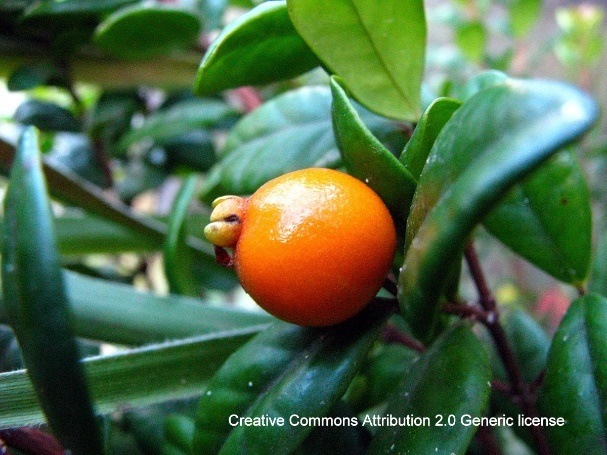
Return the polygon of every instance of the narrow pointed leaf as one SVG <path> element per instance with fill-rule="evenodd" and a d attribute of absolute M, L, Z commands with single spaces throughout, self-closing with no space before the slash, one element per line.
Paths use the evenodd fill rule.
<path fill-rule="evenodd" d="M 436 139 L 441 130 L 457 109 L 461 106 L 461 102 L 457 100 L 449 98 L 438 98 L 431 103 L 423 114 L 416 126 L 412 136 L 406 145 L 400 157 L 400 161 L 416 180 L 419 180 L 421 174 L 424 166 Z"/>
<path fill-rule="evenodd" d="M 425 339 L 431 336 L 436 322 L 438 300 L 447 281 L 450 268 L 459 258 L 473 229 L 515 184 L 522 180 L 563 146 L 580 137 L 593 123 L 597 115 L 596 106 L 589 97 L 572 87 L 561 83 L 541 81 L 509 80 L 501 84 L 480 91 L 456 111 L 443 129 L 434 146 L 419 181 L 407 227 L 406 256 L 399 280 L 401 309 L 416 334 Z"/>
<path fill-rule="evenodd" d="M 463 425 L 462 420 L 465 416 L 483 417 L 487 405 L 490 389 L 491 370 L 485 349 L 469 327 L 464 324 L 458 324 L 442 334 L 408 371 L 398 386 L 386 411 L 386 417 L 402 418 L 408 416 L 429 419 L 429 424 L 420 425 L 384 425 L 379 428 L 370 447 L 369 454 L 397 453 L 408 454 L 427 454 L 436 452 L 461 454 L 465 453 L 477 427 L 473 425 Z"/>
<path fill-rule="evenodd" d="M 237 18 L 226 26 L 208 49 L 200 64 L 194 85 L 194 92 L 199 95 L 207 95 L 231 88 L 248 85 L 260 85 L 295 77 L 318 66 L 320 62 L 295 30 L 289 17 L 285 0 L 263 3 Z"/>
<path fill-rule="evenodd" d="M 70 313 L 54 236 L 52 215 L 41 165 L 37 131 L 32 127 L 25 130 L 20 140 L 10 176 L 10 181 L 4 207 L 6 219 L 3 234 L 5 239 L 2 254 L 2 281 L 3 303 L 10 324 L 18 339 L 30 377 L 49 424 L 62 444 L 76 455 L 102 454 L 101 438 L 90 400 L 86 380 L 79 361 L 79 356 L 70 319 Z"/>
<path fill-rule="evenodd" d="M 166 224 L 158 220 L 142 216 L 133 211 L 130 207 L 118 201 L 108 198 L 100 188 L 88 182 L 67 170 L 55 166 L 47 160 L 43 160 L 43 170 L 52 196 L 80 207 L 94 214 L 115 222 L 134 231 L 160 247 L 164 241 L 167 230 Z M 215 263 L 213 248 L 208 244 L 193 236 L 188 236 L 187 245 L 193 250 L 198 262 L 208 269 L 210 277 L 221 275 L 225 276 L 225 270 Z M 5 171 L 9 169 L 14 156 L 14 149 L 0 139 L 0 165 Z M 212 278 L 207 284 L 211 287 L 215 287 L 217 283 Z M 225 283 L 224 279 L 219 280 Z"/>
<path fill-rule="evenodd" d="M 589 454 L 604 454 L 607 448 L 607 300 L 597 294 L 590 294 L 576 300 L 572 303 L 554 336 L 548 359 L 545 377 L 540 394 L 538 405 L 543 416 L 562 418 L 567 422 L 562 426 L 554 425 L 546 428 L 553 453 L 558 454 L 582 453 Z"/>
<path fill-rule="evenodd" d="M 195 296 L 199 294 L 193 272 L 193 257 L 186 244 L 187 232 L 184 222 L 187 215 L 188 208 L 197 188 L 198 182 L 198 178 L 196 174 L 191 174 L 184 181 L 173 203 L 169 223 L 169 228 L 164 246 L 164 263 L 165 273 L 169 285 L 169 289 L 172 293 Z"/>
<path fill-rule="evenodd" d="M 236 329 L 272 322 L 274 319 L 265 313 L 213 306 L 202 300 L 173 295 L 162 297 L 150 293 L 138 291 L 130 286 L 87 277 L 66 271 L 66 282 L 70 299 L 72 303 L 75 328 L 79 336 L 119 344 L 136 345 Z"/>
<path fill-rule="evenodd" d="M 384 305 L 373 305 L 358 316 L 347 322 L 331 328 L 308 328 L 279 323 L 259 335 L 231 357 L 216 375 L 199 403 L 196 432 L 194 442 L 194 454 L 223 453 L 242 453 L 247 449 L 256 454 L 275 453 L 291 453 L 314 428 L 309 426 L 292 426 L 289 421 L 290 415 L 297 414 L 303 416 L 326 416 L 346 390 L 359 367 L 361 361 L 373 344 L 388 314 Z M 284 419 L 284 425 L 260 427 L 231 426 L 229 419 L 233 413 L 239 416 L 260 417 L 266 415 Z"/>
<path fill-rule="evenodd" d="M 91 393 L 98 411 L 103 414 L 107 414 L 118 411 L 128 406 L 142 406 L 176 399 L 192 397 L 199 393 L 228 356 L 251 338 L 265 326 L 244 329 L 191 338 L 128 350 L 115 355 L 89 358 L 83 361 L 82 365 L 90 384 Z M 38 425 L 44 422 L 42 412 L 36 398 L 34 390 L 25 370 L 19 370 L 0 374 L 0 429 L 29 425 Z"/>
<path fill-rule="evenodd" d="M 380 2 L 372 0 L 339 0 L 328 2 L 321 0 L 287 0 L 289 13 L 296 29 L 310 47 L 329 69 L 344 80 L 355 98 L 366 107 L 384 116 L 401 120 L 416 121 L 421 113 L 421 85 L 424 66 L 426 39 L 426 22 L 422 0 L 384 0 Z"/>
<path fill-rule="evenodd" d="M 588 275 L 591 261 L 592 237 L 592 227 L 590 197 L 584 175 L 571 151 L 564 151 L 559 153 L 512 190 L 498 206 L 484 219 L 483 223 L 489 232 L 514 251 L 559 280 L 582 287 Z"/>
<path fill-rule="evenodd" d="M 415 190 L 416 182 L 414 178 L 398 160 L 373 134 L 362 121 L 361 117 L 350 101 L 340 79 L 331 77 L 331 88 L 333 97 L 332 110 L 333 129 L 335 134 L 336 141 L 344 163 L 349 173 L 363 181 L 379 195 L 390 210 L 398 225 L 404 225 Z"/>

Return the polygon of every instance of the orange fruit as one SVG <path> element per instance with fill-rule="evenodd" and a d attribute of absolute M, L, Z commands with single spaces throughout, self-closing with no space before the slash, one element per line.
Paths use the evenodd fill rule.
<path fill-rule="evenodd" d="M 325 326 L 341 322 L 359 312 L 378 292 L 390 268 L 396 248 L 396 233 L 390 213 L 377 194 L 362 182 L 347 174 L 329 169 L 312 168 L 292 172 L 267 182 L 248 199 L 226 196 L 215 201 L 210 223 L 204 233 L 216 245 L 234 248 L 233 261 L 239 279 L 246 292 L 265 310 L 283 320 L 304 326 Z"/>

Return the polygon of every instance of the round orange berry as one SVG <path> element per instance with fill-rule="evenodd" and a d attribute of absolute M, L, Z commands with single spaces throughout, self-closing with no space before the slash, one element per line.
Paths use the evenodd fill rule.
<path fill-rule="evenodd" d="M 217 245 L 234 247 L 233 263 L 242 286 L 262 308 L 280 319 L 304 326 L 325 326 L 341 322 L 359 312 L 378 292 L 390 268 L 396 248 L 396 233 L 390 213 L 377 194 L 362 182 L 347 174 L 329 169 L 312 168 L 289 173 L 268 182 L 247 199 L 228 196 L 221 198 L 215 207 L 213 221 L 205 230 L 208 238 Z"/>

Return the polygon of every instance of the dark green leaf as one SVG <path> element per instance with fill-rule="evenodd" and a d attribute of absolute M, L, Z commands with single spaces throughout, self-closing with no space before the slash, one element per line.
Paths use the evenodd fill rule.
<path fill-rule="evenodd" d="M 94 38 L 95 42 L 101 49 L 110 54 L 124 59 L 143 59 L 167 53 L 194 43 L 199 33 L 200 25 L 198 18 L 191 13 L 154 4 L 139 4 L 119 9 L 106 18 L 96 29 Z"/>
<path fill-rule="evenodd" d="M 461 102 L 450 98 L 438 98 L 431 103 L 423 114 L 416 126 L 412 136 L 406 145 L 400 157 L 400 161 L 416 180 L 419 180 L 421 173 L 431 149 L 438 135 L 444 126 L 456 110 L 461 106 Z"/>
<path fill-rule="evenodd" d="M 85 134 L 63 133 L 56 133 L 53 138 L 53 145 L 50 151 L 46 154 L 47 160 L 53 164 L 53 166 L 65 168 L 86 180 L 102 188 L 106 188 L 109 184 L 108 179 L 100 162 L 93 145 Z"/>
<path fill-rule="evenodd" d="M 81 130 L 81 124 L 70 111 L 53 103 L 35 100 L 29 100 L 21 104 L 14 113 L 14 121 L 27 125 L 33 125 L 42 130 L 57 131 L 70 131 L 77 132 Z"/>
<path fill-rule="evenodd" d="M 83 365 L 98 412 L 104 414 L 120 411 L 129 406 L 142 406 L 172 400 L 187 398 L 197 395 L 229 355 L 241 346 L 260 330 L 259 326 L 244 329 L 189 338 L 157 345 L 151 345 L 122 352 L 114 355 L 84 359 Z M 0 374 L 0 393 L 3 398 L 0 402 L 0 428 L 8 428 L 20 426 L 41 424 L 43 417 L 33 388 L 24 369 L 13 372 Z M 66 413 L 74 410 L 66 408 Z M 96 452 L 84 452 L 90 454 Z"/>
<path fill-rule="evenodd" d="M 260 85 L 295 77 L 319 65 L 319 61 L 295 30 L 289 17 L 285 1 L 272 1 L 263 3 L 229 23 L 211 45 L 202 59 L 194 85 L 194 92 L 199 95 L 207 95 L 231 88 L 248 85 Z"/>
<path fill-rule="evenodd" d="M 597 115 L 596 106 L 590 98 L 574 88 L 564 84 L 542 81 L 508 80 L 502 84 L 480 91 L 455 112 L 440 134 L 427 161 L 419 181 L 407 227 L 407 249 L 403 269 L 399 279 L 401 308 L 416 336 L 426 339 L 432 336 L 436 320 L 438 300 L 448 279 L 450 268 L 459 259 L 469 236 L 474 228 L 510 189 L 566 144 L 580 137 L 593 123 Z"/>
<path fill-rule="evenodd" d="M 588 286 L 589 290 L 603 295 L 607 295 L 607 235 L 604 231 L 598 240 L 596 248 L 594 252 L 594 258 L 592 266 L 592 272 Z"/>
<path fill-rule="evenodd" d="M 340 78 L 332 77 L 331 82 L 331 88 L 333 97 L 332 110 L 333 129 L 338 147 L 345 165 L 349 173 L 363 181 L 379 195 L 390 210 L 398 226 L 404 226 L 416 186 L 416 180 L 389 150 L 383 146 L 362 121 L 361 117 L 349 100 L 348 95 L 341 84 Z"/>
<path fill-rule="evenodd" d="M 80 363 L 70 318 L 70 311 L 64 287 L 54 235 L 51 211 L 41 164 L 37 132 L 30 126 L 22 135 L 12 168 L 4 207 L 6 220 L 3 233 L 5 239 L 2 255 L 2 278 L 3 304 L 10 323 L 17 336 L 32 381 L 49 424 L 60 441 L 75 454 L 102 454 L 101 438 L 89 398 L 87 384 Z"/>
<path fill-rule="evenodd" d="M 498 206 L 483 221 L 486 228 L 511 249 L 556 278 L 567 283 L 582 286 L 588 275 L 591 259 L 592 237 L 592 227 L 590 197 L 583 173 L 571 151 L 562 151 L 547 162 L 520 184 L 515 186 Z"/>
<path fill-rule="evenodd" d="M 164 245 L 164 262 L 165 274 L 169 285 L 169 289 L 172 293 L 195 296 L 200 294 L 196 281 L 193 275 L 193 256 L 186 243 L 187 235 L 185 221 L 190 203 L 195 194 L 198 183 L 198 178 L 196 174 L 191 174 L 184 181 L 174 201 L 170 216 L 168 233 Z"/>
<path fill-rule="evenodd" d="M 195 423 L 193 419 L 187 416 L 179 414 L 172 414 L 165 419 L 164 426 L 164 431 L 166 442 L 172 445 L 176 448 L 180 450 L 185 454 L 190 454 L 192 450 L 192 444 L 195 428 Z M 167 451 L 163 451 L 164 454 Z"/>
<path fill-rule="evenodd" d="M 57 65 L 49 61 L 42 61 L 19 67 L 11 74 L 7 81 L 7 86 L 9 90 L 14 91 L 28 90 L 43 85 L 53 85 L 66 86 L 67 82 L 66 75 Z"/>
<path fill-rule="evenodd" d="M 43 168 L 49 187 L 49 191 L 53 196 L 83 208 L 93 214 L 97 215 L 131 229 L 159 246 L 163 244 L 166 233 L 166 226 L 163 222 L 138 215 L 130 207 L 109 198 L 97 187 L 64 170 L 52 166 L 44 161 Z M 195 250 L 196 263 L 203 265 L 209 278 L 206 284 L 210 287 L 228 288 L 232 286 L 233 280 L 226 283 L 224 270 L 215 263 L 213 248 L 208 244 L 193 236 L 189 236 L 187 240 L 189 247 Z M 14 152 L 13 148 L 0 139 L 0 167 L 8 169 L 13 158 Z"/>
<path fill-rule="evenodd" d="M 189 169 L 203 172 L 208 171 L 217 160 L 214 142 L 212 135 L 202 130 L 194 130 L 189 132 L 159 141 L 166 152 L 167 164 L 171 169 L 177 168 L 184 166 Z"/>
<path fill-rule="evenodd" d="M 289 13 L 297 31 L 328 68 L 343 79 L 355 98 L 369 109 L 387 117 L 403 120 L 416 121 L 420 114 L 421 85 L 424 66 L 426 39 L 426 22 L 422 0 L 384 0 L 380 2 L 372 0 L 359 0 L 350 2 L 315 0 L 287 0 Z"/>
<path fill-rule="evenodd" d="M 216 453 L 220 449 L 225 454 L 249 452 L 258 454 L 271 453 L 290 453 L 300 444 L 314 427 L 291 425 L 289 421 L 291 415 L 308 416 L 323 416 L 328 414 L 346 390 L 359 367 L 362 360 L 378 335 L 387 314 L 383 305 L 373 305 L 352 320 L 331 328 L 306 328 L 279 323 L 262 333 L 230 357 L 214 378 L 200 401 L 194 443 L 194 454 Z M 229 417 L 233 414 L 254 417 L 269 416 L 284 419 L 284 426 L 247 427 L 243 426 L 231 427 Z"/>
<path fill-rule="evenodd" d="M 211 305 L 207 302 L 197 299 L 172 295 L 165 297 L 138 291 L 130 286 L 87 277 L 66 271 L 66 281 L 69 299 L 72 305 L 75 329 L 78 335 L 85 338 L 101 340 L 113 343 L 132 345 L 148 343 L 237 329 L 268 323 L 275 320 L 265 313 L 248 311 Z"/>
<path fill-rule="evenodd" d="M 221 153 L 219 166 L 209 178 L 214 184 L 206 186 L 208 194 L 250 194 L 267 181 L 285 173 L 298 169 L 310 167 L 336 167 L 341 163 L 333 133 L 331 119 L 331 107 L 332 97 L 328 87 L 308 86 L 285 93 L 267 102 L 251 113 L 242 118 L 231 132 Z M 372 132 L 385 130 L 394 127 L 392 123 L 365 110 L 361 110 L 362 119 Z M 211 187 L 221 187 L 220 191 Z"/>
<path fill-rule="evenodd" d="M 48 24 L 51 21 L 58 22 L 62 21 L 71 24 L 75 21 L 84 21 L 96 18 L 108 13 L 121 7 L 137 1 L 138 0 L 67 0 L 59 1 L 54 0 L 50 1 L 36 2 L 34 6 L 26 11 L 22 18 L 26 23 L 30 23 L 35 20 Z"/>
<path fill-rule="evenodd" d="M 477 428 L 477 426 L 463 424 L 465 416 L 478 417 L 483 416 L 488 402 L 491 374 L 489 362 L 485 349 L 469 327 L 464 324 L 457 324 L 441 335 L 427 351 L 422 354 L 418 362 L 414 363 L 398 386 L 386 412 L 387 417 L 402 418 L 410 416 L 429 420 L 426 424 L 402 426 L 386 425 L 379 428 L 371 444 L 369 454 L 392 453 L 415 454 L 428 454 L 437 452 L 439 446 L 441 453 L 464 454 Z"/>
<path fill-rule="evenodd" d="M 541 390 L 538 405 L 543 416 L 561 418 L 567 421 L 563 426 L 553 425 L 546 428 L 553 453 L 558 454 L 582 453 L 587 454 L 604 454 L 607 449 L 607 299 L 596 294 L 590 294 L 573 301 L 554 336 L 547 363 L 545 379 Z"/>
<path fill-rule="evenodd" d="M 550 342 L 548 335 L 535 319 L 521 308 L 515 308 L 506 311 L 500 319 L 521 372 L 524 381 L 529 384 L 534 382 L 545 368 Z M 491 401 L 493 415 L 506 415 L 516 419 L 521 410 L 513 401 L 511 397 L 494 388 Z M 495 379 L 508 383 L 510 380 L 497 353 L 493 347 L 494 343 L 490 341 L 492 347 L 493 359 L 491 363 Z M 531 446 L 535 444 L 527 427 L 517 425 L 511 429 Z"/>
<path fill-rule="evenodd" d="M 147 138 L 157 141 L 163 140 L 198 129 L 209 127 L 222 120 L 236 117 L 236 112 L 224 102 L 216 100 L 206 99 L 204 100 L 187 100 L 173 105 L 165 110 L 158 111 L 150 115 L 139 128 L 130 130 L 121 140 L 118 147 L 121 151 L 136 142 Z"/>

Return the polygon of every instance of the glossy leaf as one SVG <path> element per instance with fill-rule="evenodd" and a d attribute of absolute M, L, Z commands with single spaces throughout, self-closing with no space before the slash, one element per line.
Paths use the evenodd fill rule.
<path fill-rule="evenodd" d="M 386 425 L 379 428 L 371 444 L 369 454 L 391 453 L 424 454 L 437 452 L 439 446 L 441 453 L 464 454 L 476 430 L 476 425 L 462 425 L 462 418 L 468 415 L 475 417 L 483 416 L 488 402 L 491 374 L 488 356 L 482 344 L 466 324 L 457 324 L 442 334 L 408 371 L 399 384 L 386 411 L 386 416 L 400 417 L 409 416 L 430 419 L 427 425 Z"/>
<path fill-rule="evenodd" d="M 323 416 L 328 414 L 346 390 L 359 367 L 361 361 L 374 342 L 387 315 L 385 306 L 379 305 L 370 307 L 352 320 L 331 328 L 308 328 L 279 323 L 259 335 L 232 356 L 217 373 L 199 403 L 196 432 L 194 440 L 194 454 L 221 453 L 241 453 L 245 450 L 260 454 L 269 453 L 291 453 L 312 430 L 312 426 L 292 426 L 289 421 L 290 415 L 311 416 Z M 233 414 L 252 417 L 268 415 L 274 418 L 283 417 L 285 426 L 247 427 L 230 425 L 229 416 Z"/>
<path fill-rule="evenodd" d="M 467 81 L 462 87 L 456 87 L 456 97 L 464 102 L 479 91 L 490 87 L 504 83 L 508 78 L 506 74 L 497 70 L 487 70 L 478 73 Z"/>
<path fill-rule="evenodd" d="M 491 233 L 514 251 L 559 280 L 579 286 L 582 286 L 588 275 L 591 260 L 592 238 L 592 227 L 590 197 L 584 175 L 571 151 L 564 151 L 559 153 L 512 190 L 496 208 L 482 222 Z"/>
<path fill-rule="evenodd" d="M 389 118 L 414 121 L 419 118 L 421 107 L 421 85 L 424 66 L 426 39 L 426 22 L 422 0 L 385 0 L 379 3 L 373 0 L 337 1 L 328 2 L 320 0 L 287 0 L 289 13 L 296 29 L 310 47 L 331 71 L 342 78 L 354 97 L 367 108 Z"/>
<path fill-rule="evenodd" d="M 400 161 L 417 181 L 420 176 L 428 156 L 435 141 L 438 135 L 444 126 L 456 110 L 461 106 L 461 102 L 450 98 L 438 98 L 431 103 L 423 114 L 416 126 L 412 136 L 406 145 L 400 157 Z"/>
<path fill-rule="evenodd" d="M 92 213 L 131 229 L 153 242 L 157 243 L 160 248 L 164 241 L 167 229 L 165 224 L 158 220 L 141 216 L 135 212 L 127 205 L 107 197 L 102 190 L 68 171 L 53 166 L 47 161 L 43 161 L 44 174 L 49 186 L 49 191 L 53 196 L 82 208 Z M 208 270 L 209 281 L 207 281 L 207 286 L 225 288 L 225 271 L 215 263 L 213 248 L 208 244 L 193 236 L 188 236 L 187 245 L 193 250 L 196 257 L 196 262 Z M 14 152 L 13 148 L 0 139 L 0 167 L 8 169 L 13 158 Z"/>
<path fill-rule="evenodd" d="M 227 25 L 209 47 L 200 64 L 194 85 L 194 92 L 199 95 L 207 95 L 231 88 L 249 85 L 260 85 L 295 77 L 318 66 L 319 60 L 295 30 L 287 12 L 286 1 L 272 1 L 263 3 L 237 18 Z"/>
<path fill-rule="evenodd" d="M 401 308 L 415 334 L 425 339 L 431 336 L 436 322 L 438 300 L 448 279 L 450 267 L 458 260 L 473 229 L 510 189 L 566 144 L 578 138 L 593 124 L 597 114 L 596 107 L 591 99 L 573 87 L 555 82 L 508 80 L 502 84 L 480 91 L 456 111 L 443 129 L 434 146 L 419 181 L 407 227 L 407 250 L 402 272 L 399 278 Z"/>
<path fill-rule="evenodd" d="M 73 333 L 69 306 L 65 290 L 54 236 L 52 216 L 41 165 L 37 131 L 31 127 L 26 129 L 21 137 L 11 172 L 4 208 L 6 220 L 3 235 L 6 240 L 2 253 L 2 282 L 3 304 L 10 324 L 18 339 L 29 374 L 48 422 L 61 443 L 75 454 L 102 454 L 102 444 L 91 404 L 86 380 L 79 361 L 79 356 Z"/>
<path fill-rule="evenodd" d="M 65 272 L 68 295 L 73 308 L 74 325 L 77 334 L 81 337 L 120 344 L 135 345 L 231 330 L 273 322 L 273 318 L 263 312 L 253 312 L 235 308 L 218 307 L 197 299 L 173 295 L 162 297 L 150 293 L 138 291 L 130 286 L 87 277 L 75 273 Z"/>
<path fill-rule="evenodd" d="M 169 221 L 169 228 L 164 246 L 164 262 L 165 274 L 169 285 L 169 289 L 172 293 L 195 296 L 199 294 L 195 279 L 192 273 L 193 263 L 193 257 L 186 244 L 187 232 L 184 222 L 187 215 L 189 205 L 196 191 L 198 183 L 198 177 L 194 174 L 190 174 L 184 181 L 173 203 Z"/>
<path fill-rule="evenodd" d="M 143 139 L 151 139 L 155 141 L 163 140 L 201 128 L 207 128 L 220 121 L 236 117 L 236 111 L 222 101 L 206 99 L 207 100 L 187 100 L 173 105 L 165 110 L 160 110 L 148 116 L 139 128 L 131 129 L 120 141 L 118 149 L 123 150 Z"/>
<path fill-rule="evenodd" d="M 339 78 L 331 77 L 331 88 L 333 97 L 332 110 L 333 129 L 338 147 L 345 166 L 350 174 L 364 182 L 380 196 L 391 212 L 397 224 L 404 225 L 415 189 L 416 183 L 415 179 L 390 151 L 375 137 L 362 121 L 361 117 L 349 100 L 348 95 Z"/>
<path fill-rule="evenodd" d="M 200 25 L 198 18 L 194 15 L 188 12 L 152 4 L 138 4 L 119 9 L 106 18 L 103 22 L 99 24 L 95 32 L 94 41 L 104 51 L 117 57 L 128 59 L 143 59 L 170 52 L 185 47 L 194 43 L 199 33 Z"/>
<path fill-rule="evenodd" d="M 81 127 L 80 123 L 69 110 L 49 102 L 34 100 L 29 100 L 21 104 L 14 113 L 14 121 L 27 125 L 33 125 L 42 130 L 55 131 L 71 131 L 75 132 L 80 131 Z"/>
<path fill-rule="evenodd" d="M 142 406 L 171 400 L 187 398 L 200 393 L 209 380 L 229 355 L 245 343 L 260 330 L 258 327 L 238 330 L 191 338 L 133 349 L 113 355 L 85 359 L 82 364 L 90 385 L 91 393 L 98 412 L 104 414 L 115 412 L 123 409 L 128 406 Z M 8 373 L 0 373 L 0 393 L 3 398 L 0 402 L 0 429 L 28 425 L 35 425 L 43 423 L 43 418 L 34 390 L 25 370 L 19 370 Z"/>
<path fill-rule="evenodd" d="M 590 294 L 573 301 L 554 336 L 548 359 L 545 377 L 538 403 L 542 415 L 567 420 L 564 426 L 553 425 L 546 428 L 553 453 L 558 454 L 582 453 L 589 454 L 603 454 L 607 447 L 607 299 L 596 294 Z"/>
<path fill-rule="evenodd" d="M 210 194 L 250 194 L 267 181 L 290 171 L 310 167 L 337 167 L 341 162 L 335 141 L 331 120 L 331 94 L 328 87 L 308 86 L 287 92 L 265 103 L 254 111 L 242 118 L 231 131 L 221 153 L 219 166 L 209 178 L 213 182 L 204 190 Z M 388 129 L 394 129 L 394 123 L 365 110 L 361 110 L 362 119 L 372 132 L 377 134 Z M 213 187 L 220 187 L 221 191 L 212 191 Z"/>

